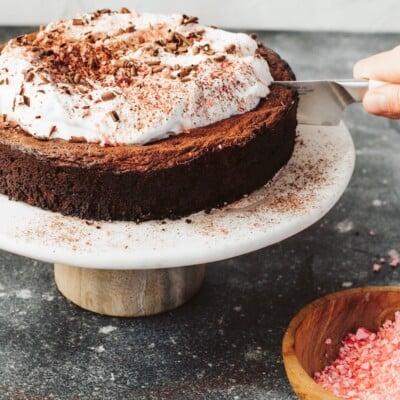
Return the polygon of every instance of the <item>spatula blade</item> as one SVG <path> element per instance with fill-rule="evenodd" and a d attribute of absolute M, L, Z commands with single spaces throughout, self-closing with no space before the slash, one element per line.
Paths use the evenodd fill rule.
<path fill-rule="evenodd" d="M 355 102 L 361 101 L 368 88 L 368 81 L 362 80 L 330 80 L 324 81 L 275 81 L 272 83 L 288 86 L 296 89 L 299 95 L 299 102 L 297 118 L 299 124 L 316 125 L 339 125 L 343 111 L 347 106 Z"/>

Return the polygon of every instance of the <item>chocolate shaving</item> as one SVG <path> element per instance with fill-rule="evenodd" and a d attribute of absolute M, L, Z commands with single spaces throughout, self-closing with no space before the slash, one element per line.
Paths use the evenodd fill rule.
<path fill-rule="evenodd" d="M 101 99 L 104 101 L 109 101 L 115 98 L 116 97 L 115 93 L 114 93 L 110 91 L 108 92 L 106 92 L 101 95 Z"/>
<path fill-rule="evenodd" d="M 69 140 L 70 143 L 86 143 L 87 141 L 87 139 L 85 137 L 81 136 L 71 136 L 71 138 Z"/>
<path fill-rule="evenodd" d="M 152 50 L 151 48 L 150 54 L 153 56 L 158 56 L 159 52 L 159 49 L 157 48 L 153 48 Z"/>
<path fill-rule="evenodd" d="M 23 101 L 26 106 L 30 107 L 31 101 L 30 103 L 30 98 L 27 96 L 23 96 Z"/>
<path fill-rule="evenodd" d="M 188 45 L 192 45 L 191 44 L 190 40 L 189 40 L 183 35 L 177 32 L 174 32 L 173 35 L 173 40 L 179 44 L 180 45 L 184 44 Z"/>
<path fill-rule="evenodd" d="M 88 61 L 88 65 L 90 69 L 94 69 L 98 64 L 97 60 L 93 57 L 90 57 Z"/>
<path fill-rule="evenodd" d="M 82 76 L 78 73 L 76 73 L 73 78 L 73 83 L 78 84 L 82 81 L 81 80 Z"/>
<path fill-rule="evenodd" d="M 155 41 L 156 44 L 163 47 L 166 46 L 167 42 L 163 39 L 159 39 Z"/>
<path fill-rule="evenodd" d="M 115 122 L 119 122 L 120 120 L 118 113 L 114 110 L 112 112 L 111 110 L 108 114 L 112 119 Z"/>
<path fill-rule="evenodd" d="M 179 71 L 178 76 L 178 77 L 182 78 L 188 76 L 193 69 L 194 68 L 190 66 L 188 67 L 183 68 Z"/>
<path fill-rule="evenodd" d="M 184 46 L 179 46 L 177 50 L 178 54 L 180 54 L 188 52 L 188 47 Z"/>
<path fill-rule="evenodd" d="M 84 25 L 84 21 L 82 19 L 78 18 L 74 18 L 72 21 L 72 23 L 75 27 L 76 26 Z"/>
<path fill-rule="evenodd" d="M 147 64 L 147 65 L 151 66 L 160 65 L 161 63 L 161 61 L 159 60 L 150 60 L 146 62 Z"/>
<path fill-rule="evenodd" d="M 188 16 L 184 14 L 182 17 L 183 17 L 182 22 L 183 25 L 186 25 L 192 23 L 198 23 L 198 17 L 192 16 Z"/>
<path fill-rule="evenodd" d="M 214 55 L 215 53 L 215 51 L 211 49 L 210 45 L 208 44 L 206 44 L 201 47 L 202 52 L 208 55 Z"/>
<path fill-rule="evenodd" d="M 177 50 L 178 44 L 173 42 L 170 42 L 166 44 L 165 48 L 168 50 L 173 52 Z"/>
<path fill-rule="evenodd" d="M 24 77 L 25 81 L 27 82 L 31 82 L 34 78 L 35 74 L 31 71 L 30 71 L 26 73 Z"/>
<path fill-rule="evenodd" d="M 134 63 L 132 61 L 128 60 L 123 60 L 119 59 L 121 60 L 117 60 L 112 64 L 117 68 L 130 68 L 134 66 Z"/>
<path fill-rule="evenodd" d="M 135 66 L 133 65 L 130 69 L 129 71 L 131 76 L 137 76 L 137 70 Z"/>
<path fill-rule="evenodd" d="M 224 55 L 220 55 L 215 57 L 214 58 L 215 61 L 220 62 L 224 61 L 226 58 L 226 56 Z"/>
<path fill-rule="evenodd" d="M 132 12 L 128 9 L 129 8 L 123 7 L 120 9 L 120 13 L 124 14 L 128 14 Z"/>
<path fill-rule="evenodd" d="M 135 26 L 132 25 L 127 27 L 126 26 L 125 31 L 127 33 L 131 33 L 135 32 L 136 29 Z"/>
<path fill-rule="evenodd" d="M 109 38 L 109 35 L 107 33 L 103 32 L 98 32 L 94 33 L 90 36 L 89 37 L 93 43 L 97 41 L 103 41 L 108 38 Z"/>
<path fill-rule="evenodd" d="M 231 54 L 235 51 L 236 47 L 235 44 L 230 44 L 225 47 L 225 51 L 229 54 Z"/>
<path fill-rule="evenodd" d="M 57 130 L 57 126 L 53 125 L 50 130 L 49 135 L 50 138 Z"/>
<path fill-rule="evenodd" d="M 163 71 L 163 70 L 165 67 L 161 65 L 157 65 L 157 66 L 152 67 L 152 73 L 159 73 L 159 72 Z"/>

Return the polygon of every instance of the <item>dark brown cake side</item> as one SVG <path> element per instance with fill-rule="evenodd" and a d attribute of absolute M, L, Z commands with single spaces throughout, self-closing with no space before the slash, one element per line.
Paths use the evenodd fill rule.
<path fill-rule="evenodd" d="M 0 192 L 10 197 L 42 208 L 88 219 L 123 220 L 143 220 L 180 217 L 204 209 L 221 206 L 226 202 L 234 201 L 267 183 L 281 167 L 287 163 L 294 149 L 296 124 L 297 96 L 293 90 L 272 84 L 270 94 L 253 111 L 224 120 L 209 126 L 192 130 L 186 133 L 144 146 L 137 145 L 105 147 L 92 143 L 73 143 L 61 140 L 39 141 L 18 128 L 3 124 L 0 128 Z M 289 80 L 294 78 L 289 66 L 275 53 L 269 50 L 264 55 L 268 60 L 273 77 L 277 80 Z"/>

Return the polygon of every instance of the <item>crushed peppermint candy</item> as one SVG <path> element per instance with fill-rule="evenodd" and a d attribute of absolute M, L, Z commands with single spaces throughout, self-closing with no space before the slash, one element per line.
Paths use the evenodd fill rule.
<path fill-rule="evenodd" d="M 399 258 L 395 257 L 392 257 L 389 265 L 393 268 L 395 268 L 399 265 L 400 261 Z"/>
<path fill-rule="evenodd" d="M 390 250 L 389 250 L 388 254 L 390 258 L 389 265 L 393 268 L 397 268 L 400 263 L 400 256 L 398 252 L 396 250 L 392 249 Z"/>
<path fill-rule="evenodd" d="M 372 265 L 372 269 L 374 272 L 378 272 L 382 269 L 383 265 L 388 264 L 392 269 L 396 269 L 400 264 L 400 256 L 399 254 L 396 250 L 392 249 L 388 251 L 388 257 L 380 257 L 375 259 Z"/>
<path fill-rule="evenodd" d="M 372 267 L 372 269 L 374 272 L 378 272 L 382 269 L 382 265 L 377 263 L 374 263 Z"/>
<path fill-rule="evenodd" d="M 360 327 L 355 333 L 348 334 L 344 339 L 337 358 L 331 365 L 326 367 L 322 372 L 316 372 L 313 379 L 327 390 L 344 399 L 357 400 L 392 400 L 400 398 L 400 312 L 396 311 L 394 321 L 388 320 L 380 327 L 377 333 L 370 332 L 368 329 Z"/>

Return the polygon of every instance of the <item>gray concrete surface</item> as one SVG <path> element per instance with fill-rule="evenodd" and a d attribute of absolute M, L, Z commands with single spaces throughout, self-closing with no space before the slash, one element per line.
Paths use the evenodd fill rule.
<path fill-rule="evenodd" d="M 135 319 L 106 318 L 84 311 L 71 304 L 57 292 L 53 279 L 52 266 L 0 251 L 0 399 L 138 399 L 268 399 L 291 400 L 296 398 L 287 380 L 282 363 L 280 347 L 283 333 L 292 316 L 305 304 L 321 295 L 352 286 L 399 284 L 399 270 L 385 265 L 379 273 L 374 273 L 371 268 L 375 259 L 386 256 L 392 250 L 400 251 L 400 131 L 400 123 L 366 115 L 358 104 L 346 110 L 345 121 L 354 139 L 357 151 L 357 163 L 353 178 L 346 192 L 332 211 L 314 226 L 286 241 L 254 253 L 209 265 L 203 289 L 193 300 L 179 309 L 154 317 Z M 291 65 L 299 78 L 351 77 L 353 63 L 361 57 L 391 47 L 400 42 L 399 35 L 350 34 L 334 33 L 263 32 L 259 35 L 269 47 L 276 49 Z M 0 41 L 30 29 L 26 28 L 0 28 Z"/>

